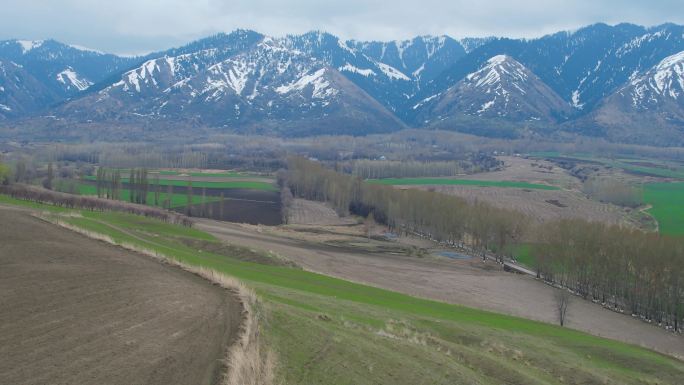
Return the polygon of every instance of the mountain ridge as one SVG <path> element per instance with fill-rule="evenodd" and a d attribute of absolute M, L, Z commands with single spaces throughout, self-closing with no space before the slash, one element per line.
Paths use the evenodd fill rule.
<path fill-rule="evenodd" d="M 0 60 L 15 78 L 0 72 L 0 117 L 6 121 L 52 115 L 64 120 L 143 123 L 147 120 L 172 119 L 225 130 L 288 134 L 287 129 L 299 135 L 352 133 L 356 135 L 397 130 L 409 126 L 464 130 L 477 134 L 486 134 L 488 125 L 497 136 L 536 134 L 558 130 L 625 141 L 635 132 L 616 135 L 615 126 L 633 111 L 615 95 L 636 79 L 643 78 L 666 58 L 684 51 L 684 27 L 673 23 L 647 27 L 624 23 L 612 26 L 598 23 L 570 31 L 563 31 L 533 39 L 481 38 L 454 39 L 448 36 L 423 36 L 390 42 L 343 40 L 322 30 L 276 38 L 243 29 L 213 35 L 178 47 L 130 59 L 62 44 L 53 40 L 33 41 L 12 40 L 0 41 Z M 494 58 L 503 59 L 514 73 L 519 66 L 521 77 L 497 90 L 467 86 L 467 78 L 485 67 Z M 668 117 L 657 119 L 651 130 L 664 132 L 678 143 L 682 143 L 681 94 L 676 92 L 676 102 L 668 104 Z M 319 93 L 317 86 L 327 82 L 334 91 Z M 292 92 L 278 93 L 288 84 L 302 86 Z M 448 125 L 448 121 L 463 119 L 467 124 Z M 677 84 L 684 74 L 674 73 L 672 82 Z M 316 73 L 319 83 L 305 81 Z M 611 108 L 623 114 L 605 113 Z M 506 91 L 496 99 L 489 96 Z M 635 137 L 649 138 L 642 132 Z M 207 92 L 217 93 L 212 99 Z"/>

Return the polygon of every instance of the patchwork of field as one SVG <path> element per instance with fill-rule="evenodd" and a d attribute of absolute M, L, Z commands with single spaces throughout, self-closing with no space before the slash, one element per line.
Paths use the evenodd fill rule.
<path fill-rule="evenodd" d="M 3 295 L 0 306 L 0 384 L 36 384 L 215 384 L 219 382 L 227 347 L 237 335 L 241 320 L 242 305 L 226 291 L 190 273 L 91 239 L 32 217 L 25 212 L 0 207 L 0 291 Z"/>
<path fill-rule="evenodd" d="M 657 222 L 657 229 L 661 234 L 679 236 L 684 234 L 684 182 L 678 182 L 684 180 L 684 165 L 675 161 L 671 161 L 648 159 L 609 159 L 593 156 L 589 154 L 562 154 L 555 152 L 534 153 L 533 156 L 557 161 L 572 162 L 589 165 L 597 168 L 596 175 L 628 181 L 631 184 L 643 186 L 643 199 L 645 204 L 649 206 L 645 212 L 651 215 Z"/>
<path fill-rule="evenodd" d="M 612 340 L 594 337 L 571 329 L 446 303 L 423 299 L 268 262 L 268 252 L 259 264 L 241 258 L 241 249 L 228 248 L 231 252 L 223 253 L 222 243 L 211 235 L 201 231 L 166 224 L 146 218 L 114 213 L 81 212 L 82 217 L 61 215 L 62 219 L 76 226 L 110 236 L 116 242 L 124 242 L 157 251 L 192 265 L 199 265 L 235 276 L 256 290 L 260 299 L 261 331 L 268 349 L 272 349 L 278 358 L 276 378 L 282 383 L 293 384 L 329 383 L 342 384 L 451 384 L 456 383 L 509 384 L 540 384 L 595 383 L 640 384 L 644 383 L 677 384 L 684 374 L 684 363 L 654 352 Z M 649 332 L 660 330 L 616 314 L 627 323 L 614 323 L 608 330 L 619 331 L 652 344 L 663 342 Z M 407 276 L 423 277 L 420 271 L 431 272 L 417 265 L 413 270 L 401 264 L 393 272 L 404 270 Z M 322 250 L 302 244 L 297 253 L 316 253 Z M 242 241 L 253 240 L 261 234 L 255 226 L 256 233 L 238 235 Z M 48 207 L 5 199 L 1 201 L 44 209 Z M 367 274 L 383 276 L 383 271 L 372 269 Z M 645 327 L 634 333 L 629 325 Z M 443 263 L 436 269 L 448 273 Z M 222 222 L 213 222 L 219 225 L 236 226 Z M 369 264 L 362 264 L 358 270 L 368 268 Z M 394 279 L 396 284 L 402 284 L 402 279 Z"/>
<path fill-rule="evenodd" d="M 198 180 L 192 176 L 192 211 L 195 215 L 220 220 L 241 223 L 272 225 L 279 225 L 282 221 L 280 195 L 272 179 L 264 179 L 264 181 L 246 180 L 233 180 L 217 181 Z M 186 179 L 159 179 L 159 199 L 156 205 L 162 207 L 169 194 L 170 187 L 170 208 L 180 212 L 187 212 L 189 187 L 187 177 L 178 177 Z M 79 185 L 79 192 L 83 195 L 96 195 L 97 191 L 93 177 L 89 177 Z M 121 198 L 125 201 L 129 200 L 128 178 L 122 178 L 122 185 Z M 154 193 L 155 185 L 151 183 L 147 196 L 148 205 L 155 205 Z"/>
<path fill-rule="evenodd" d="M 272 179 L 259 178 L 259 181 L 252 178 L 228 178 L 224 180 L 220 180 L 197 177 L 192 177 L 190 180 L 194 188 L 221 189 L 248 189 L 268 191 L 278 191 Z M 166 186 L 185 187 L 189 186 L 189 177 L 164 177 L 159 180 L 159 186 L 166 187 Z M 123 186 L 129 184 L 129 178 L 121 178 Z M 95 177 L 91 176 L 87 176 L 83 179 L 94 181 Z M 155 184 L 155 181 L 149 177 L 150 184 Z"/>
<path fill-rule="evenodd" d="M 544 158 L 554 160 L 578 162 L 599 165 L 607 167 L 620 169 L 629 174 L 644 177 L 651 177 L 684 180 L 684 166 L 679 162 L 648 159 L 633 158 L 611 159 L 603 158 L 587 154 L 578 153 L 574 154 L 563 154 L 556 152 L 538 152 L 530 155 L 539 158 Z"/>
<path fill-rule="evenodd" d="M 408 188 L 428 190 L 461 197 L 471 202 L 482 201 L 498 207 L 515 210 L 542 222 L 565 218 L 576 218 L 612 224 L 623 224 L 634 226 L 641 226 L 626 209 L 592 200 L 580 192 L 581 181 L 553 163 L 543 160 L 528 159 L 520 157 L 503 156 L 497 158 L 505 163 L 501 170 L 464 176 L 457 179 L 449 178 L 406 178 L 373 180 L 368 182 L 393 185 L 399 188 Z"/>
<path fill-rule="evenodd" d="M 514 156 L 500 156 L 496 158 L 504 163 L 503 167 L 499 170 L 468 175 L 463 177 L 463 179 L 468 179 L 490 181 L 504 181 L 523 182 L 554 186 L 565 189 L 578 190 L 581 188 L 581 181 L 566 170 L 551 162 L 541 159 L 530 159 Z"/>

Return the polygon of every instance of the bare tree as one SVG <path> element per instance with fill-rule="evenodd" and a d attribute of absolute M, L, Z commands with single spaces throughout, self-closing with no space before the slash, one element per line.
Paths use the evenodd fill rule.
<path fill-rule="evenodd" d="M 365 225 L 368 239 L 371 239 L 375 226 L 376 222 L 372 210 L 368 215 L 365 221 Z"/>
<path fill-rule="evenodd" d="M 567 312 L 571 297 L 566 289 L 561 288 L 555 291 L 554 296 L 556 307 L 560 325 L 564 326 L 567 314 Z"/>
<path fill-rule="evenodd" d="M 53 186 L 54 174 L 53 164 L 51 161 L 48 165 L 46 178 L 43 182 L 43 186 L 48 190 L 52 190 Z"/>

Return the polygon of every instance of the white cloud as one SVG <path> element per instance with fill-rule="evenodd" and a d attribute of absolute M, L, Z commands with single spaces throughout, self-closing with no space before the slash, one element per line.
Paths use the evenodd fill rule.
<path fill-rule="evenodd" d="M 168 48 L 208 34 L 240 28 L 248 28 L 272 35 L 303 32 L 314 29 L 325 30 L 345 38 L 385 40 L 410 37 L 421 34 L 447 34 L 455 37 L 486 36 L 534 37 L 564 29 L 572 29 L 596 22 L 630 22 L 648 25 L 659 24 L 666 21 L 684 23 L 684 13 L 675 11 L 681 7 L 680 0 L 572 0 L 528 0 L 520 1 L 482 0 L 478 2 L 459 0 L 400 0 L 391 2 L 374 0 L 347 0 L 343 1 L 305 0 L 291 1 L 271 0 L 62 0 L 0 0 L 0 38 L 54 38 L 67 42 L 120 53 L 133 53 Z"/>

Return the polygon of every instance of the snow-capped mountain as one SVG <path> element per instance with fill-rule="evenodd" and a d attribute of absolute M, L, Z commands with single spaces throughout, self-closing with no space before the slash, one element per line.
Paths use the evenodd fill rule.
<path fill-rule="evenodd" d="M 422 89 L 412 100 L 414 104 L 427 97 L 442 92 L 457 83 L 465 76 L 481 67 L 485 61 L 494 56 L 504 54 L 513 57 L 528 68 L 559 95 L 574 106 L 577 114 L 589 113 L 605 97 L 613 93 L 637 73 L 646 71 L 665 57 L 684 50 L 684 26 L 669 24 L 649 28 L 628 24 L 609 26 L 605 24 L 596 24 L 571 32 L 561 32 L 535 39 L 523 40 L 500 38 L 492 39 L 472 50 Z"/>
<path fill-rule="evenodd" d="M 25 116 L 31 112 L 41 108 L 48 103 L 56 99 L 56 95 L 52 91 L 26 71 L 24 67 L 16 63 L 0 59 L 0 120 Z"/>
<path fill-rule="evenodd" d="M 425 123 L 444 120 L 465 115 L 514 121 L 536 121 L 555 123 L 570 113 L 570 106 L 528 69 L 510 56 L 498 55 L 489 59 L 480 69 L 467 75 L 458 83 L 444 92 L 427 98 L 413 106 Z"/>
<path fill-rule="evenodd" d="M 457 60 L 466 54 L 464 47 L 457 41 L 447 36 L 421 36 L 410 40 L 386 42 L 366 42 L 352 41 L 348 42 L 349 46 L 353 47 L 360 52 L 378 62 L 389 66 L 399 71 L 403 75 L 416 81 L 418 85 L 432 79 L 442 72 Z"/>
<path fill-rule="evenodd" d="M 58 94 L 67 97 L 72 96 L 93 84 L 104 80 L 113 73 L 124 69 L 138 62 L 140 59 L 122 57 L 64 44 L 53 40 L 26 41 L 22 40 L 6 40 L 0 42 L 0 58 L 22 65 L 29 72 Z"/>
<path fill-rule="evenodd" d="M 205 46 L 199 51 L 148 60 L 138 67 L 124 73 L 118 81 L 89 96 L 67 104 L 60 111 L 65 116 L 78 116 L 92 120 L 107 118 L 124 121 L 132 121 L 144 119 L 186 121 L 204 125 L 226 127 L 247 132 L 314 133 L 349 133 L 358 134 L 368 130 L 387 131 L 403 127 L 403 123 L 370 96 L 328 63 L 295 48 L 290 39 L 275 39 L 242 30 L 220 39 L 221 53 L 215 45 Z"/>
<path fill-rule="evenodd" d="M 635 75 L 632 80 L 604 101 L 592 116 L 593 123 L 603 128 L 607 133 L 609 137 L 623 141 L 637 142 L 658 140 L 665 144 L 681 144 L 684 140 L 684 51 L 667 57 L 642 75 Z M 678 138 L 677 142 L 672 142 L 672 137 Z M 649 130 L 642 129 L 649 126 Z"/>
<path fill-rule="evenodd" d="M 682 124 L 680 99 L 666 99 L 666 95 L 679 95 L 678 53 L 684 51 L 684 26 L 668 24 L 647 28 L 630 24 L 596 24 L 573 31 L 565 31 L 534 39 L 472 38 L 454 39 L 447 36 L 422 36 L 407 40 L 383 42 L 344 41 L 331 34 L 319 31 L 273 38 L 247 29 L 215 35 L 179 47 L 136 58 L 123 58 L 52 41 L 0 40 L 0 114 L 4 119 L 29 118 L 54 114 L 65 121 L 90 122 L 127 122 L 133 126 L 156 122 L 171 122 L 210 129 L 290 134 L 349 133 L 360 134 L 395 130 L 407 126 L 429 126 L 507 137 L 520 130 L 537 135 L 564 129 L 578 134 L 632 140 L 616 134 L 620 122 L 635 114 L 641 117 L 654 113 L 653 118 L 640 124 L 641 136 L 649 141 L 648 129 L 681 137 L 675 128 Z"/>

